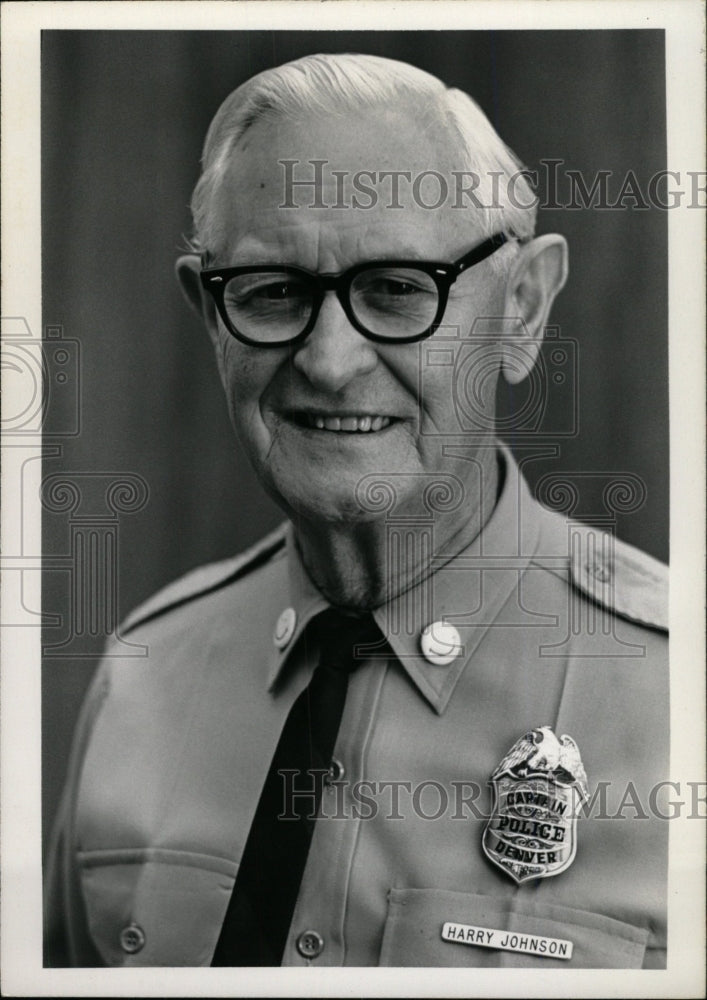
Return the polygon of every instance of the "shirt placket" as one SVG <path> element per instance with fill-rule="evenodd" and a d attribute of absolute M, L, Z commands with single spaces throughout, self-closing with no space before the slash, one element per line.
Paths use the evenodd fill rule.
<path fill-rule="evenodd" d="M 354 859 L 359 828 L 361 808 L 352 797 L 352 786 L 364 779 L 366 753 L 376 722 L 378 705 L 386 671 L 386 660 L 376 659 L 363 663 L 350 680 L 346 704 L 334 751 L 330 776 L 326 779 L 320 812 L 313 837 L 282 961 L 286 966 L 305 966 L 309 965 L 342 966 L 346 960 L 345 921 L 349 897 L 356 877 Z"/>

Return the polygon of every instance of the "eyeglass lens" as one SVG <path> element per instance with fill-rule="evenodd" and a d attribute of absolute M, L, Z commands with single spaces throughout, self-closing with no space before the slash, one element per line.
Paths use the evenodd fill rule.
<path fill-rule="evenodd" d="M 231 277 L 225 285 L 223 301 L 230 321 L 237 331 L 254 341 L 264 343 L 281 341 L 297 337 L 306 327 L 319 296 L 318 284 L 304 275 L 274 269 L 267 272 L 244 273 Z M 348 291 L 350 307 L 359 324 L 372 334 L 393 339 L 414 336 L 428 329 L 436 317 L 438 305 L 438 292 L 434 279 L 424 272 L 408 267 L 383 266 L 364 270 L 354 276 Z"/>

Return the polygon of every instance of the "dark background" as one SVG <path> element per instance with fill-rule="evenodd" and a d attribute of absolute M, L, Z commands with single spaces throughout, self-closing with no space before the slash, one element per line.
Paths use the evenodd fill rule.
<path fill-rule="evenodd" d="M 666 161 L 663 32 L 647 31 L 359 32 L 49 31 L 42 36 L 43 323 L 63 327 L 63 338 L 79 340 L 81 356 L 77 391 L 81 418 L 80 434 L 60 438 L 61 455 L 44 461 L 44 474 L 135 473 L 149 484 L 149 501 L 140 511 L 119 518 L 116 603 L 121 617 L 162 585 L 197 565 L 241 550 L 282 519 L 261 493 L 231 432 L 206 333 L 184 304 L 173 277 L 173 264 L 191 227 L 187 204 L 198 173 L 202 138 L 219 104 L 235 86 L 262 69 L 317 51 L 360 51 L 406 60 L 471 93 L 521 160 L 533 169 L 541 159 L 559 158 L 590 181 L 599 170 L 612 170 L 610 189 L 616 195 L 627 170 L 634 170 L 643 188 Z M 579 434 L 557 439 L 559 454 L 529 463 L 527 475 L 533 486 L 547 473 L 588 471 L 577 516 L 596 522 L 605 512 L 601 498 L 608 473 L 632 473 L 645 483 L 646 503 L 617 520 L 618 536 L 665 560 L 668 554 L 667 217 L 662 210 L 541 210 L 537 232 L 561 231 L 570 243 L 570 281 L 555 305 L 551 321 L 577 343 Z M 47 833 L 57 802 L 78 705 L 97 660 L 89 654 L 45 657 L 43 679 L 44 828 Z M 70 571 L 46 571 L 42 607 L 70 622 Z M 44 514 L 44 557 L 66 555 L 72 543 L 66 514 Z M 69 425 L 70 397 L 50 394 L 46 439 Z M 550 403 L 542 427 L 548 439 L 568 422 L 561 392 Z"/>

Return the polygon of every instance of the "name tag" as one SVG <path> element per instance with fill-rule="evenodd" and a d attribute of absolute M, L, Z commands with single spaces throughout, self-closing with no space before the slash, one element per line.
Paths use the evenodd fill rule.
<path fill-rule="evenodd" d="M 441 934 L 443 940 L 458 943 L 534 955 L 540 957 L 568 960 L 572 957 L 573 943 L 568 940 L 508 931 L 449 922 L 444 922 Z"/>

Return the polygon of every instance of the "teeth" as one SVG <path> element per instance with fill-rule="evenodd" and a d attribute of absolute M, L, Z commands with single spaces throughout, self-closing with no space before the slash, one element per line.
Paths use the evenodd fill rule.
<path fill-rule="evenodd" d="M 380 431 L 391 423 L 390 418 L 381 416 L 341 417 L 334 417 L 309 414 L 308 421 L 311 427 L 321 430 L 334 431 L 341 431 L 349 433 L 363 433 Z"/>

